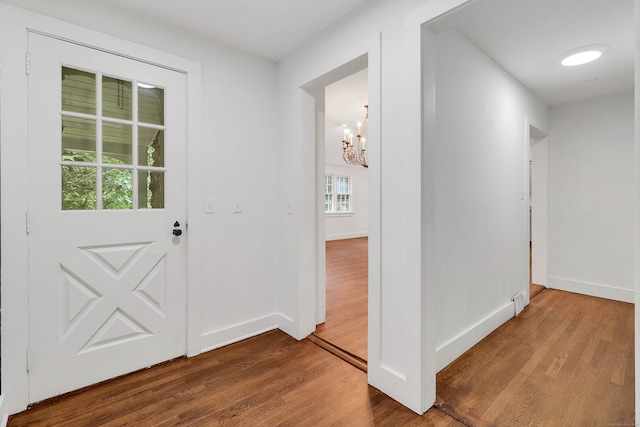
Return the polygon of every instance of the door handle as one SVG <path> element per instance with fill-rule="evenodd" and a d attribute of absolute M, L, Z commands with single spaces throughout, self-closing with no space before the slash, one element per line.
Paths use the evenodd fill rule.
<path fill-rule="evenodd" d="M 182 230 L 178 227 L 180 227 L 180 224 L 177 220 L 174 224 L 174 228 L 172 232 L 173 235 L 175 236 L 179 236 L 182 234 Z"/>

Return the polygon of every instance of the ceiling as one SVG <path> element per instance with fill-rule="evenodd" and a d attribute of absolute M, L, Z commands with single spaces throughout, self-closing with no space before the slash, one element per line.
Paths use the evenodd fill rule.
<path fill-rule="evenodd" d="M 100 25 L 101 14 L 108 14 L 117 16 L 126 13 L 135 17 L 218 41 L 241 50 L 276 61 L 280 59 L 365 3 L 372 0 L 170 0 L 0 0 L 3 2 L 65 20 L 78 21 L 73 23 L 94 28 Z M 67 10 L 73 10 L 77 17 L 71 17 Z"/>
<path fill-rule="evenodd" d="M 634 25 L 633 0 L 479 0 L 428 25 L 435 34 L 455 27 L 468 39 L 550 106 L 633 89 L 634 78 Z M 242 50 L 276 61 L 282 58 L 336 22 L 347 17 L 365 4 L 371 4 L 381 0 L 181 0 L 0 0 L 0 1 L 93 28 L 103 29 L 103 15 L 127 15 L 212 39 Z M 560 66 L 556 59 L 565 51 L 590 44 L 606 44 L 608 49 L 601 59 L 589 65 L 569 68 Z M 341 106 L 349 101 L 348 87 L 341 91 L 346 98 L 335 103 Z"/>
<path fill-rule="evenodd" d="M 436 34 L 453 29 L 458 31 L 549 106 L 583 100 L 614 93 L 621 93 L 632 90 L 634 86 L 634 18 L 633 0 L 479 0 L 428 24 L 429 30 Z M 351 127 L 361 119 L 361 104 L 366 103 L 367 91 L 366 71 L 355 74 L 326 88 L 326 120 L 328 124 L 328 131 L 344 123 Z M 606 45 L 608 49 L 600 59 L 590 64 L 574 67 L 563 67 L 557 59 L 565 52 L 580 47 L 594 44 Z"/>
<path fill-rule="evenodd" d="M 429 24 L 428 28 L 435 34 L 454 28 L 535 94 L 548 105 L 554 105 L 582 100 L 613 93 L 620 93 L 634 89 L 634 0 L 480 0 L 456 12 Z M 563 67 L 558 60 L 563 53 L 576 48 L 595 44 L 605 45 L 609 48 L 600 59 L 592 63 L 574 67 Z"/>

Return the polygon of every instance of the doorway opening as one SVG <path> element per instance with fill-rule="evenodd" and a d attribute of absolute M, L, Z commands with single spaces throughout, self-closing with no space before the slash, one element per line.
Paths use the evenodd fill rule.
<path fill-rule="evenodd" d="M 368 313 L 368 180 L 368 168 L 345 163 L 343 156 L 343 143 L 344 135 L 356 134 L 358 128 L 362 128 L 362 135 L 366 139 L 366 132 L 362 124 L 367 113 L 368 97 L 368 69 L 365 68 L 324 87 L 324 124 L 318 123 L 319 127 L 324 125 L 324 145 L 320 139 L 319 144 L 324 146 L 324 155 L 318 165 L 323 165 L 324 194 L 320 195 L 323 206 L 323 215 L 319 216 L 320 228 L 324 228 L 324 235 L 320 236 L 324 244 L 325 288 L 325 306 L 318 325 L 311 339 L 361 369 L 366 370 L 367 357 Z"/>
<path fill-rule="evenodd" d="M 547 133 L 530 124 L 529 131 L 528 157 L 529 161 L 529 206 L 529 298 L 532 298 L 548 287 L 548 231 L 549 169 L 549 142 Z"/>

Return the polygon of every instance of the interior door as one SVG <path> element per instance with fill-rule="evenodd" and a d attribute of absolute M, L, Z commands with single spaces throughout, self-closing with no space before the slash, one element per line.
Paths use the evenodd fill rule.
<path fill-rule="evenodd" d="M 186 354 L 186 129 L 185 74 L 76 44 L 33 33 L 29 35 L 29 212 L 26 217 L 29 242 L 29 401 L 34 402 Z"/>

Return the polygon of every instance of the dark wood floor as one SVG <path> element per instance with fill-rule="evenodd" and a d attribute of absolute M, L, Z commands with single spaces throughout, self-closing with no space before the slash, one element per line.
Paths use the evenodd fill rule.
<path fill-rule="evenodd" d="M 326 308 L 326 319 L 324 323 L 318 326 L 315 335 L 352 354 L 367 361 L 368 307 L 367 287 L 368 283 L 368 237 L 360 238 L 332 241 L 326 241 Z"/>

